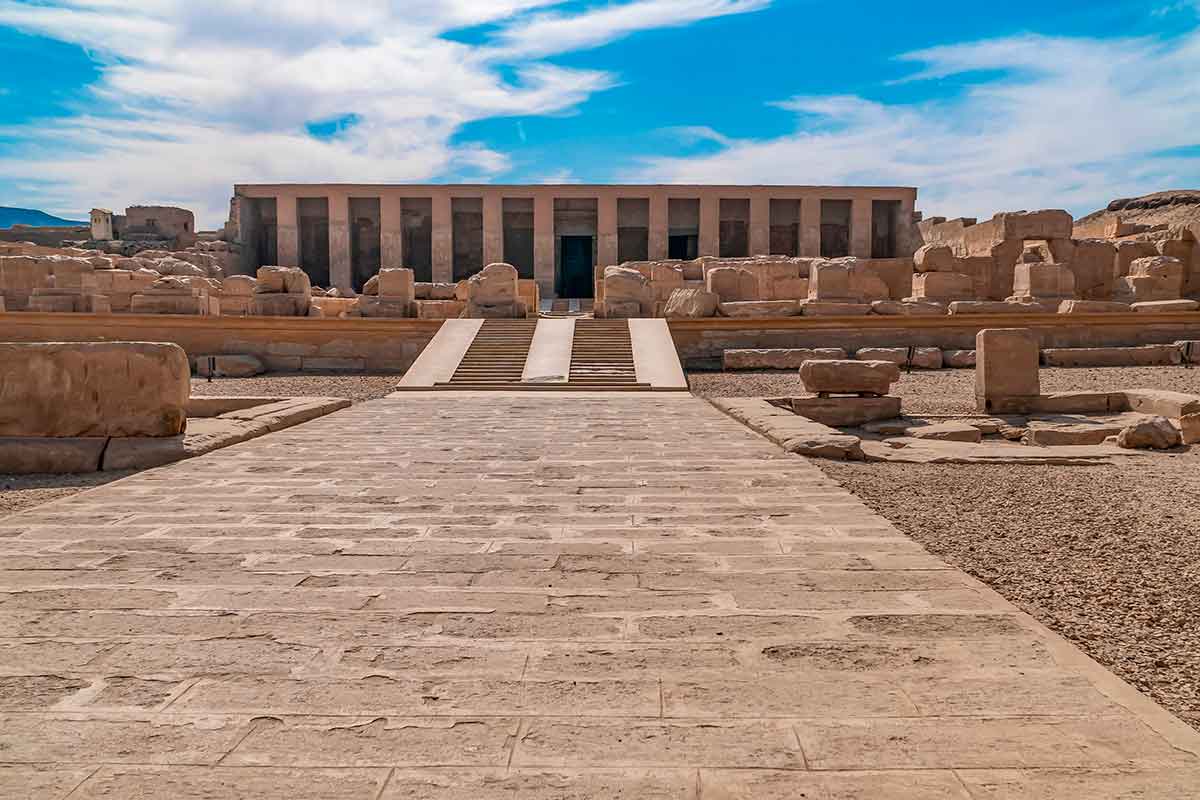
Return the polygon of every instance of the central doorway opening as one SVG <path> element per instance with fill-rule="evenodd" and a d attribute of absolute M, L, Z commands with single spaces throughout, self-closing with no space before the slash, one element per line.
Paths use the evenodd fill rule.
<path fill-rule="evenodd" d="M 593 275 L 593 236 L 569 235 L 561 237 L 561 275 L 559 296 L 567 298 L 590 298 L 594 296 Z"/>

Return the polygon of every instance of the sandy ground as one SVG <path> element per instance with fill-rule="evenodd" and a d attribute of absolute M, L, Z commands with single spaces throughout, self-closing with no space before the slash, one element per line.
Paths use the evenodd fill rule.
<path fill-rule="evenodd" d="M 1200 367 L 1074 368 L 1043 368 L 1040 372 L 1042 392 L 1094 390 L 1107 391 L 1140 388 L 1152 388 L 1200 394 Z M 974 369 L 944 369 L 933 371 L 914 370 L 911 374 L 902 374 L 900 382 L 893 387 L 893 393 L 902 397 L 904 413 L 916 414 L 974 413 Z M 698 395 L 715 397 L 730 396 L 774 397 L 806 394 L 797 370 L 752 372 L 690 372 L 688 378 L 692 391 Z"/>
<path fill-rule="evenodd" d="M 361 374 L 277 373 L 248 378 L 219 378 L 209 382 L 204 379 L 192 379 L 192 396 L 256 395 L 288 397 L 297 396 L 326 396 L 346 398 L 358 402 L 382 397 L 393 391 L 400 378 L 394 374 Z M 83 475 L 0 475 L 0 517 L 8 514 L 118 479 L 130 472 Z"/>
<path fill-rule="evenodd" d="M 1112 465 L 1082 467 L 995 465 L 852 464 L 818 460 L 814 463 L 934 553 L 985 582 L 1198 729 L 1200 726 L 1200 446 L 1188 452 L 1156 455 Z M 1148 387 L 1200 393 L 1200 368 L 1042 369 L 1042 391 L 1097 390 Z M 968 413 L 973 411 L 973 369 L 906 374 L 896 389 L 909 413 Z M 796 373 L 693 373 L 693 391 L 710 395 L 772 396 L 803 392 Z"/>

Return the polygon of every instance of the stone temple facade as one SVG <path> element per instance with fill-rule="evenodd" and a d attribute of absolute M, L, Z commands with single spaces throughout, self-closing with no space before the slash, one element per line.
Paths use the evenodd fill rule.
<path fill-rule="evenodd" d="M 714 257 L 784 256 L 886 258 L 910 256 L 921 243 L 915 224 L 916 188 L 892 187 L 613 185 L 448 185 L 249 184 L 236 186 L 227 233 L 242 247 L 241 273 L 252 274 L 263 265 L 300 266 L 315 285 L 359 292 L 381 266 L 403 265 L 413 270 L 417 282 L 447 283 L 468 278 L 490 263 L 503 262 L 515 265 L 522 279 L 536 279 L 542 297 L 593 297 L 595 268 L 627 262 Z"/>

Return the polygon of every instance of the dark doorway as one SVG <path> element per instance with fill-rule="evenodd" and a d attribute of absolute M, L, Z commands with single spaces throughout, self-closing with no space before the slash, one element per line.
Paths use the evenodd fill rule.
<path fill-rule="evenodd" d="M 308 275 L 313 286 L 329 288 L 330 270 L 328 198 L 299 198 L 297 206 L 300 238 L 300 262 L 303 269 Z"/>
<path fill-rule="evenodd" d="M 670 235 L 668 238 L 668 259 L 690 260 L 697 258 L 698 242 L 698 237 L 693 235 Z"/>
<path fill-rule="evenodd" d="M 561 236 L 561 271 L 559 296 L 566 298 L 590 298 L 594 296 L 593 275 L 593 236 Z"/>
<path fill-rule="evenodd" d="M 378 273 L 381 265 L 380 198 L 350 198 L 352 288 L 357 292 L 361 292 L 367 280 Z"/>
<path fill-rule="evenodd" d="M 900 201 L 877 201 L 872 202 L 872 258 L 890 259 L 896 257 L 897 251 L 897 235 L 900 210 Z"/>
<path fill-rule="evenodd" d="M 852 201 L 846 200 L 821 200 L 821 225 L 820 256 L 828 258 L 836 258 L 850 256 Z"/>

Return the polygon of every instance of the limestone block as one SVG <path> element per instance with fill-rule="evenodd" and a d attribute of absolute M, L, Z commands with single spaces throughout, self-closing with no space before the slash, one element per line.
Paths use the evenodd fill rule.
<path fill-rule="evenodd" d="M 506 263 L 498 262 L 487 265 L 479 272 L 466 281 L 469 302 L 479 306 L 500 306 L 514 304 L 519 299 L 518 286 L 518 272 L 516 268 Z M 384 294 L 384 288 L 382 277 L 379 287 L 380 294 Z"/>
<path fill-rule="evenodd" d="M 257 293 L 252 296 L 250 310 L 252 316 L 307 316 L 309 304 L 311 300 L 308 294 L 288 293 Z"/>
<path fill-rule="evenodd" d="M 465 312 L 467 304 L 463 301 L 451 299 L 440 300 L 431 300 L 415 301 L 416 310 L 418 319 L 457 319 Z"/>
<path fill-rule="evenodd" d="M 1180 351 L 1183 359 L 1183 363 L 1200 364 L 1200 340 L 1180 340 L 1173 343 Z"/>
<path fill-rule="evenodd" d="M 358 308 L 359 298 L 345 297 L 330 297 L 315 297 L 311 298 L 308 311 L 308 317 L 333 318 L 346 318 L 358 315 Z M 226 298 L 222 298 L 223 309 Z"/>
<path fill-rule="evenodd" d="M 257 283 L 254 289 L 255 293 L 260 294 L 285 293 L 309 296 L 311 291 L 311 283 L 307 274 L 298 267 L 263 266 L 257 270 Z"/>
<path fill-rule="evenodd" d="M 71 294 L 35 294 L 29 298 L 26 308 L 29 312 L 44 313 L 72 313 L 77 311 L 76 305 L 77 297 Z"/>
<path fill-rule="evenodd" d="M 368 279 L 365 283 L 363 289 L 362 294 L 370 296 L 378 294 L 378 287 L 379 279 L 377 274 Z"/>
<path fill-rule="evenodd" d="M 707 291 L 717 295 L 722 303 L 728 302 L 751 301 L 758 299 L 758 283 L 756 278 L 749 270 L 733 267 L 716 267 L 708 270 L 705 274 L 705 285 Z"/>
<path fill-rule="evenodd" d="M 909 349 L 905 347 L 895 348 L 861 348 L 855 354 L 856 360 L 871 361 L 888 361 L 899 366 L 907 366 L 909 356 Z M 941 369 L 943 365 L 942 349 L 930 347 L 918 347 L 913 350 L 911 367 L 921 369 Z"/>
<path fill-rule="evenodd" d="M 1073 253 L 1068 265 L 1074 276 L 1076 294 L 1083 299 L 1094 300 L 1105 300 L 1111 298 L 1114 266 L 1116 258 L 1116 247 L 1111 243 L 1103 240 L 1087 239 L 1076 242 Z"/>
<path fill-rule="evenodd" d="M 256 279 L 250 276 L 242 275 L 234 275 L 223 279 L 222 284 L 222 292 L 223 296 L 231 295 L 234 296 L 248 296 L 253 294 L 257 283 Z"/>
<path fill-rule="evenodd" d="M 131 296 L 130 305 L 130 313 L 141 314 L 175 314 L 207 316 L 211 314 L 211 306 L 208 298 L 188 292 L 175 294 L 157 293 L 139 293 Z"/>
<path fill-rule="evenodd" d="M 848 354 L 842 348 L 801 348 L 787 349 L 725 349 L 722 354 L 723 370 L 762 369 L 773 369 L 782 370 L 799 369 L 805 361 L 816 359 L 825 360 L 845 360 Z"/>
<path fill-rule="evenodd" d="M 0 313 L 6 313 L 6 303 L 5 298 L 2 292 L 0 292 Z"/>
<path fill-rule="evenodd" d="M 1183 265 L 1185 274 L 1189 274 L 1195 267 L 1193 263 L 1195 244 L 1193 240 L 1172 239 L 1160 241 L 1156 244 L 1157 252 L 1161 255 L 1178 259 Z"/>
<path fill-rule="evenodd" d="M 809 289 L 809 299 L 828 302 L 869 303 L 873 301 L 891 299 L 887 285 L 880 277 L 853 258 L 825 260 L 813 263 L 810 268 Z"/>
<path fill-rule="evenodd" d="M 901 412 L 901 398 L 895 396 L 867 397 L 849 396 L 851 397 L 808 397 L 791 399 L 791 406 L 794 413 L 825 425 L 836 427 L 856 427 L 875 421 L 899 417 Z"/>
<path fill-rule="evenodd" d="M 1116 250 L 1113 277 L 1118 278 L 1131 274 L 1132 263 L 1138 259 L 1152 257 L 1158 254 L 1156 246 L 1151 242 L 1127 240 L 1115 243 Z"/>
<path fill-rule="evenodd" d="M 190 372 L 186 353 L 175 344 L 135 342 L 107 342 L 103 343 L 0 343 L 0 436 L 80 437 L 85 436 L 172 436 L 184 432 Z"/>
<path fill-rule="evenodd" d="M 1033 211 L 1003 212 L 994 215 L 992 221 L 995 225 L 995 234 L 1000 240 L 1059 239 L 1068 239 L 1072 237 L 1074 223 L 1072 215 L 1067 211 L 1059 209 Z"/>
<path fill-rule="evenodd" d="M 780 317 L 799 316 L 801 312 L 801 304 L 793 300 L 763 301 L 752 301 L 721 302 L 718 306 L 719 315 L 729 317 Z"/>
<path fill-rule="evenodd" d="M 604 318 L 621 319 L 637 318 L 641 316 L 641 303 L 631 300 L 611 300 L 607 299 L 603 301 L 603 314 Z"/>
<path fill-rule="evenodd" d="M 1183 416 L 1179 418 L 1179 426 L 1183 444 L 1193 444 L 1200 443 L 1200 412 Z"/>
<path fill-rule="evenodd" d="M 441 283 L 421 282 L 414 284 L 414 299 L 429 300 L 456 300 L 455 294 L 458 287 L 458 283 Z M 372 294 L 378 294 L 378 282 L 372 286 Z"/>
<path fill-rule="evenodd" d="M 54 279 L 53 286 L 58 289 L 95 290 L 97 286 L 95 275 L 95 266 L 87 260 L 82 258 L 52 257 L 51 261 Z"/>
<path fill-rule="evenodd" d="M 799 369 L 800 378 L 808 391 L 814 393 L 887 395 L 891 385 L 900 379 L 900 369 L 891 361 L 829 360 L 806 360 Z"/>
<path fill-rule="evenodd" d="M 358 314 L 365 318 L 408 318 L 416 315 L 415 301 L 409 296 L 389 296 L 382 294 L 375 296 L 361 296 L 356 299 Z M 492 309 L 496 306 L 487 306 L 482 308 Z M 513 301 L 507 305 L 516 305 Z"/>
<path fill-rule="evenodd" d="M 805 316 L 862 316 L 871 313 L 871 305 L 866 303 L 858 303 L 808 300 L 800 303 L 801 313 Z"/>
<path fill-rule="evenodd" d="M 1177 299 L 1175 300 L 1165 300 L 1136 302 L 1131 305 L 1131 309 L 1140 313 L 1158 313 L 1195 311 L 1200 308 L 1200 301 L 1185 299 Z"/>
<path fill-rule="evenodd" d="M 628 314 L 628 304 L 638 303 L 638 312 L 631 316 L 652 317 L 654 312 L 654 294 L 649 279 L 638 270 L 624 267 L 610 266 L 604 269 L 603 283 L 606 315 L 613 316 L 618 312 L 624 315 Z"/>
<path fill-rule="evenodd" d="M 1135 347 L 1056 348 L 1047 348 L 1042 353 L 1042 361 L 1046 366 L 1063 367 L 1102 367 L 1176 365 L 1181 363 L 1182 357 L 1179 349 L 1173 345 L 1146 345 Z"/>
<path fill-rule="evenodd" d="M 265 371 L 264 365 L 257 357 L 247 354 L 217 354 L 196 356 L 191 360 L 197 375 L 203 377 L 239 377 L 249 377 L 261 374 Z"/>
<path fill-rule="evenodd" d="M 1051 303 L 1029 303 L 998 301 L 954 301 L 949 304 L 949 311 L 951 315 L 970 314 L 1000 314 L 1023 313 L 1056 313 L 1058 309 L 1057 304 Z"/>
<path fill-rule="evenodd" d="M 776 280 L 770 285 L 767 299 L 778 300 L 802 300 L 807 298 L 809 290 L 809 278 L 794 277 Z"/>
<path fill-rule="evenodd" d="M 99 470 L 101 458 L 109 441 L 106 436 L 93 437 L 0 437 L 0 474 L 74 474 L 95 472 Z"/>
<path fill-rule="evenodd" d="M 1128 313 L 1131 309 L 1129 304 L 1112 301 L 1092 300 L 1063 300 L 1059 306 L 1058 313 L 1063 314 L 1114 313 Z"/>
<path fill-rule="evenodd" d="M 974 368 L 976 365 L 976 350 L 944 350 L 942 361 L 944 367 L 949 368 Z"/>
<path fill-rule="evenodd" d="M 919 273 L 938 272 L 956 272 L 956 260 L 952 248 L 944 244 L 933 243 L 924 245 L 916 251 L 913 257 L 914 270 Z"/>
<path fill-rule="evenodd" d="M 1016 265 L 1014 272 L 1013 295 L 1011 299 L 1018 302 L 1027 301 L 1071 299 L 1075 294 L 1075 276 L 1065 264 L 1037 262 L 1026 262 Z"/>
<path fill-rule="evenodd" d="M 651 287 L 655 301 L 666 301 L 676 289 L 682 288 L 684 284 L 684 276 L 681 270 L 669 265 L 661 264 L 653 264 L 650 269 L 650 277 Z"/>
<path fill-rule="evenodd" d="M 948 309 L 946 305 L 941 303 L 922 300 L 907 300 L 901 301 L 887 300 L 871 302 L 871 313 L 892 316 L 939 316 L 948 314 Z"/>
<path fill-rule="evenodd" d="M 405 299 L 409 302 L 415 299 L 414 280 L 414 272 L 410 269 L 385 267 L 378 272 L 378 295 L 394 298 Z"/>
<path fill-rule="evenodd" d="M 1133 411 L 1146 414 L 1159 415 L 1177 419 L 1189 414 L 1200 413 L 1200 396 L 1186 393 L 1161 390 L 1136 389 L 1123 392 L 1128 408 Z"/>
<path fill-rule="evenodd" d="M 207 277 L 207 271 L 203 268 L 172 256 L 161 258 L 153 259 L 153 268 L 163 275 L 201 277 Z M 282 269 L 273 266 L 271 269 Z M 146 258 L 146 254 L 142 253 L 143 258 Z"/>
<path fill-rule="evenodd" d="M 251 313 L 252 301 L 252 296 L 242 295 L 234 295 L 218 297 L 219 314 L 223 316 L 249 316 Z"/>
<path fill-rule="evenodd" d="M 928 440 L 979 443 L 982 439 L 982 432 L 975 426 L 960 422 L 949 421 L 930 425 L 913 427 L 906 430 L 906 437 Z"/>
<path fill-rule="evenodd" d="M 969 300 L 975 297 L 975 281 L 970 275 L 950 272 L 928 272 L 913 275 L 912 299 L 947 303 L 959 300 Z"/>
<path fill-rule="evenodd" d="M 700 289 L 688 288 L 677 288 L 669 296 L 663 314 L 666 318 L 701 318 L 712 317 L 716 315 L 719 299 L 717 295 Z"/>
<path fill-rule="evenodd" d="M 1158 255 L 1134 260 L 1131 264 L 1129 274 L 1118 279 L 1114 288 L 1114 299 L 1133 302 L 1142 302 L 1180 299 L 1185 278 L 1183 264 L 1177 259 Z"/>
<path fill-rule="evenodd" d="M 1039 366 L 1039 339 L 1031 329 L 985 329 L 978 332 L 976 339 L 976 379 L 975 392 L 978 411 L 986 413 L 1025 413 L 1031 409 L 1040 393 Z"/>
<path fill-rule="evenodd" d="M 1169 420 L 1161 416 L 1154 416 L 1131 425 L 1123 429 L 1117 437 L 1118 446 L 1128 449 L 1158 449 L 1163 450 L 1172 448 L 1181 444 L 1182 438 L 1179 430 L 1174 427 Z"/>

